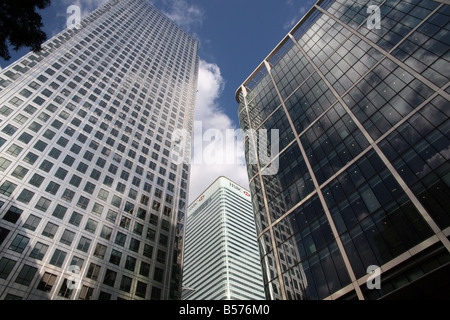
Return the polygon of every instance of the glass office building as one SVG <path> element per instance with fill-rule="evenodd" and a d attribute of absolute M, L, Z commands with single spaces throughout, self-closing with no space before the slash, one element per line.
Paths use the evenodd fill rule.
<path fill-rule="evenodd" d="M 251 200 L 249 192 L 226 177 L 219 177 L 189 206 L 186 221 L 185 247 L 183 254 L 183 300 L 261 300 L 265 299 L 262 273 Z"/>
<path fill-rule="evenodd" d="M 280 167 L 276 174 L 265 174 L 271 164 L 259 162 L 247 165 L 263 267 L 266 296 L 270 299 L 367 299 L 417 297 L 449 298 L 450 224 L 450 121 L 449 54 L 450 6 L 442 1 L 425 0 L 379 1 L 326 0 L 317 2 L 245 81 L 236 92 L 241 129 L 279 129 L 280 153 L 275 155 Z M 257 153 L 257 143 L 247 138 L 244 145 L 247 157 Z M 367 285 L 377 273 L 369 273 L 373 265 L 379 268 L 380 289 Z M 380 21 L 378 29 L 372 9 L 368 5 L 379 5 Z"/>
<path fill-rule="evenodd" d="M 172 162 L 172 134 L 177 128 L 191 131 L 193 119 L 198 70 L 197 41 L 144 0 L 112 0 L 83 19 L 79 28 L 66 29 L 45 43 L 41 52 L 28 54 L 2 71 L 0 79 L 0 299 L 179 299 L 181 295 L 181 252 L 189 174 L 189 166 Z"/>

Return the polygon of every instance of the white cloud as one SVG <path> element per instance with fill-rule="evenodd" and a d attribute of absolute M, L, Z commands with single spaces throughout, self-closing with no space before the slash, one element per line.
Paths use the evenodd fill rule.
<path fill-rule="evenodd" d="M 201 26 L 205 15 L 204 10 L 200 7 L 189 3 L 185 0 L 163 0 L 164 7 L 168 9 L 162 9 L 162 12 L 177 24 L 182 27 L 189 31 L 190 31 L 192 27 Z"/>
<path fill-rule="evenodd" d="M 201 124 L 201 129 L 195 132 L 193 147 L 193 158 L 194 162 L 191 166 L 190 188 L 189 195 L 189 202 L 193 201 L 200 194 L 219 176 L 225 176 L 248 189 L 248 178 L 244 158 L 243 145 L 239 135 L 234 139 L 225 139 L 226 135 L 226 130 L 236 130 L 238 128 L 218 104 L 218 100 L 224 88 L 225 82 L 217 65 L 201 60 L 199 68 L 198 88 L 195 118 L 197 130 Z M 214 129 L 221 133 L 223 138 L 221 147 L 216 147 L 213 149 L 223 151 L 221 156 L 212 157 L 208 151 L 213 147 L 211 140 L 204 133 Z M 232 160 L 225 158 L 232 155 Z M 210 164 L 204 164 L 211 161 L 214 162 Z M 203 163 L 197 164 L 201 159 Z"/>
<path fill-rule="evenodd" d="M 301 5 L 296 14 L 296 15 L 286 22 L 283 27 L 285 30 L 289 30 L 293 28 L 298 21 L 307 13 L 309 9 L 313 7 L 315 1 L 309 0 L 307 1 Z M 294 6 L 297 4 L 292 1 L 293 0 L 289 0 L 285 3 L 289 6 Z"/>

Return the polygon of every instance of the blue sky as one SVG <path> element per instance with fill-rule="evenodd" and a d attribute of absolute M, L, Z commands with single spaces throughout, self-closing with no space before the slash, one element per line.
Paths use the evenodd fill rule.
<path fill-rule="evenodd" d="M 316 0 L 147 0 L 167 15 L 184 29 L 195 36 L 200 41 L 199 56 L 201 60 L 199 78 L 199 91 L 197 99 L 196 120 L 203 121 L 203 131 L 213 127 L 221 130 L 238 128 L 237 105 L 234 97 L 235 91 L 282 39 L 302 16 L 313 6 Z M 248 189 L 248 180 L 242 160 L 242 154 L 237 152 L 235 164 L 192 165 L 191 174 L 190 201 L 194 200 L 202 191 L 220 175 L 225 175 Z M 64 29 L 69 15 L 66 11 L 69 5 L 79 5 L 83 17 L 107 0 L 52 0 L 51 6 L 40 11 L 43 18 L 44 30 L 49 38 Z M 15 52 L 11 51 L 12 60 L 6 62 L 0 59 L 0 66 L 4 68 L 28 52 L 27 48 Z"/>

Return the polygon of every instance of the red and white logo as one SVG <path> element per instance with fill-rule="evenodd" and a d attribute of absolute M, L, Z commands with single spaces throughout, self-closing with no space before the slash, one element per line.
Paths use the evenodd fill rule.
<path fill-rule="evenodd" d="M 199 198 L 198 202 L 199 200 L 199 202 L 203 200 L 205 196 L 203 195 Z"/>
<path fill-rule="evenodd" d="M 243 192 L 246 196 L 250 196 L 250 193 L 246 191 L 243 191 Z"/>

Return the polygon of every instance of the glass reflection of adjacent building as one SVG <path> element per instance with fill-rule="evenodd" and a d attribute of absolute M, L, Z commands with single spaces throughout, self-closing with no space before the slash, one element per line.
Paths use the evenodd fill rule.
<path fill-rule="evenodd" d="M 280 152 L 275 157 L 280 165 L 276 175 L 264 174 L 271 165 L 260 161 L 255 164 L 248 160 L 258 154 L 258 140 L 245 139 L 246 159 L 262 261 L 267 299 L 365 299 L 423 297 L 448 298 L 449 286 L 450 236 L 450 140 L 449 45 L 445 38 L 449 30 L 450 6 L 441 1 L 423 0 L 399 1 L 369 1 L 319 0 L 247 79 L 236 93 L 241 129 L 279 129 Z M 369 290 L 366 285 L 368 266 L 381 266 L 381 290 Z M 381 29 L 367 29 L 367 7 L 374 4 L 381 6 Z"/>

